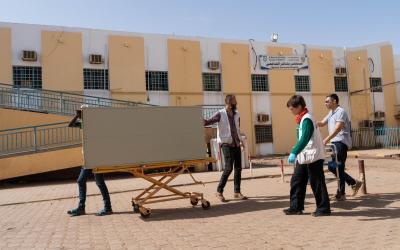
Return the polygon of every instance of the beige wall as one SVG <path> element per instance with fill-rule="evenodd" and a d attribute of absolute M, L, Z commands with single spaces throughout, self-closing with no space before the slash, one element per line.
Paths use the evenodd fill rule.
<path fill-rule="evenodd" d="M 0 180 L 5 179 L 22 176 L 58 170 L 76 167 L 81 166 L 83 161 L 81 152 L 82 148 L 80 147 L 75 147 L 66 149 L 54 151 L 50 151 L 38 153 L 5 158 L 1 158 L 0 161 L 1 170 L 0 173 Z"/>
<path fill-rule="evenodd" d="M 296 125 L 294 117 L 286 107 L 286 103 L 291 96 L 295 94 L 294 71 L 292 70 L 269 70 L 269 81 L 271 97 L 271 103 L 272 117 L 271 117 L 273 133 L 273 137 L 274 153 L 278 154 L 289 153 L 297 141 L 296 134 Z M 292 49 L 284 47 L 267 47 L 267 51 L 269 55 L 292 55 Z"/>
<path fill-rule="evenodd" d="M 335 92 L 334 83 L 334 71 L 332 51 L 328 50 L 322 50 L 312 49 L 308 51 L 309 67 L 311 86 L 312 99 L 313 115 L 316 120 L 319 121 L 321 120 L 327 115 L 328 111 L 324 104 L 325 96 Z M 327 129 L 322 127 L 321 132 L 325 138 L 328 134 Z"/>
<path fill-rule="evenodd" d="M 369 88 L 369 76 L 368 55 L 367 50 L 360 50 L 358 51 L 351 51 L 347 52 L 347 66 L 349 89 L 350 92 L 359 90 Z M 351 119 L 353 128 L 359 128 L 359 121 L 364 120 L 372 120 L 372 107 L 371 102 L 370 91 L 364 91 L 359 93 L 351 95 L 350 100 L 352 112 L 351 111 L 352 116 Z"/>
<path fill-rule="evenodd" d="M 255 152 L 254 128 L 252 102 L 252 94 L 251 83 L 250 66 L 249 49 L 248 45 L 243 44 L 223 43 L 221 45 L 221 68 L 222 82 L 224 95 L 229 94 L 235 94 L 238 104 L 238 108 L 241 118 L 241 132 L 245 134 L 248 140 L 249 151 L 252 156 Z"/>
<path fill-rule="evenodd" d="M 12 84 L 12 59 L 11 40 L 11 29 L 9 28 L 0 28 L 0 83 Z"/>
<path fill-rule="evenodd" d="M 392 127 L 400 125 L 398 120 L 395 119 L 395 114 L 397 114 L 397 110 L 394 104 L 397 104 L 396 95 L 396 85 L 393 84 L 383 87 L 385 102 L 385 110 L 386 118 L 385 116 L 386 126 Z M 393 50 L 391 45 L 388 45 L 381 47 L 380 51 L 381 55 L 382 73 L 382 85 L 396 82 L 395 81 L 394 61 L 393 56 Z"/>
<path fill-rule="evenodd" d="M 109 44 L 109 66 L 110 88 L 112 94 L 112 98 L 141 102 L 146 101 L 145 64 L 144 55 L 144 37 L 114 36 L 109 36 L 108 42 Z"/>
<path fill-rule="evenodd" d="M 168 47 L 168 74 L 170 101 L 170 105 L 177 106 L 199 105 L 203 104 L 202 72 L 201 65 L 201 59 L 200 42 L 196 41 L 184 40 L 168 39 L 167 43 Z"/>
<path fill-rule="evenodd" d="M 45 124 L 63 122 L 70 121 L 71 117 L 62 116 L 50 114 L 46 114 L 26 111 L 21 111 L 17 110 L 0 108 L 0 130 L 38 125 Z"/>
<path fill-rule="evenodd" d="M 82 34 L 78 32 L 66 32 L 62 31 L 58 32 L 52 31 L 42 31 L 41 35 L 42 51 L 42 73 L 43 89 L 66 91 L 83 92 L 83 66 L 82 45 Z"/>

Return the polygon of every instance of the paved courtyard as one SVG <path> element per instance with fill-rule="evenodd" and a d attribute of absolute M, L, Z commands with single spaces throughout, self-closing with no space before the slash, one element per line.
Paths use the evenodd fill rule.
<path fill-rule="evenodd" d="M 381 160 L 365 160 L 367 176 L 368 195 L 348 199 L 347 201 L 332 203 L 333 213 L 331 217 L 315 218 L 309 215 L 314 209 L 314 200 L 309 188 L 308 193 L 305 214 L 300 216 L 285 216 L 281 211 L 288 206 L 289 182 L 291 176 L 286 176 L 286 182 L 281 182 L 279 167 L 274 167 L 255 169 L 251 175 L 247 169 L 242 171 L 245 179 L 242 183 L 243 193 L 251 198 L 246 201 L 232 201 L 222 204 L 215 199 L 214 194 L 220 172 L 196 173 L 194 177 L 207 183 L 203 185 L 182 185 L 192 182 L 188 175 L 181 176 L 174 183 L 182 190 L 203 192 L 212 205 L 211 209 L 205 211 L 198 206 L 193 208 L 187 200 L 181 200 L 150 205 L 153 214 L 146 220 L 132 212 L 130 198 L 146 185 L 143 180 L 128 178 L 112 179 L 107 181 L 111 192 L 114 214 L 106 217 L 97 217 L 93 214 L 102 207 L 102 200 L 93 181 L 88 185 L 87 215 L 72 218 L 65 214 L 67 210 L 76 206 L 77 185 L 72 182 L 60 182 L 28 185 L 24 184 L 4 186 L 0 189 L 0 249 L 193 249 L 360 249 L 400 249 L 400 161 L 395 159 Z M 357 159 L 350 159 L 348 171 L 351 175 L 358 177 Z M 329 192 L 334 193 L 337 184 L 330 173 L 326 173 Z M 229 181 L 226 190 L 227 199 L 232 197 L 233 183 Z M 286 173 L 291 174 L 291 167 L 286 167 Z"/>

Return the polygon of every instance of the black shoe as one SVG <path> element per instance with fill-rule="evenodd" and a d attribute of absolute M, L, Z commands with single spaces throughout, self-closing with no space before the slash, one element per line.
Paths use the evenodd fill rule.
<path fill-rule="evenodd" d="M 311 214 L 314 218 L 315 217 L 330 216 L 331 214 L 331 212 L 314 212 Z"/>
<path fill-rule="evenodd" d="M 283 212 L 287 215 L 301 215 L 303 212 L 301 210 L 297 210 L 290 208 L 286 209 L 284 209 Z"/>
<path fill-rule="evenodd" d="M 103 208 L 105 209 L 103 209 L 96 214 L 96 216 L 104 216 L 112 214 L 113 212 L 111 208 L 109 209 Z"/>
<path fill-rule="evenodd" d="M 85 215 L 85 208 L 80 207 L 67 211 L 67 214 L 71 215 L 71 217 L 76 216 Z"/>

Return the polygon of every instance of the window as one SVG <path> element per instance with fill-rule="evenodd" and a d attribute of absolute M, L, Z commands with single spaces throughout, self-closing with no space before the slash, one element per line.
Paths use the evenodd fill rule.
<path fill-rule="evenodd" d="M 381 135 L 385 135 L 385 131 L 384 129 L 385 125 L 384 121 L 379 120 L 375 120 L 373 121 L 374 131 L 374 135 L 377 136 Z"/>
<path fill-rule="evenodd" d="M 252 76 L 251 74 L 252 86 L 252 90 L 255 91 L 269 91 L 269 88 L 268 75 L 257 74 L 253 74 Z"/>
<path fill-rule="evenodd" d="M 221 91 L 221 77 L 220 73 L 204 73 L 202 74 L 203 86 L 203 90 L 206 91 Z"/>
<path fill-rule="evenodd" d="M 296 75 L 295 78 L 295 88 L 296 92 L 308 92 L 310 91 L 309 76 Z"/>
<path fill-rule="evenodd" d="M 382 83 L 381 78 L 370 78 L 370 82 L 371 92 L 382 92 Z"/>
<path fill-rule="evenodd" d="M 335 87 L 335 91 L 338 92 L 348 92 L 348 88 L 347 77 L 334 77 Z"/>
<path fill-rule="evenodd" d="M 24 66 L 13 66 L 13 82 L 15 87 L 30 88 L 41 89 L 42 87 L 42 68 L 40 67 Z"/>
<path fill-rule="evenodd" d="M 146 90 L 153 91 L 168 91 L 168 72 L 164 71 L 146 71 Z"/>
<path fill-rule="evenodd" d="M 255 125 L 255 131 L 256 143 L 266 143 L 273 142 L 272 127 L 272 125 Z"/>
<path fill-rule="evenodd" d="M 108 69 L 91 69 L 85 68 L 84 70 L 83 68 L 84 80 L 84 89 L 99 89 L 108 90 L 109 88 L 109 78 Z"/>

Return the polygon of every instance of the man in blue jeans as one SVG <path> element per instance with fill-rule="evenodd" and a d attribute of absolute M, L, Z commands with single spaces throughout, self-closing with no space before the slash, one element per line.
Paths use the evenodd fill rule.
<path fill-rule="evenodd" d="M 88 176 L 92 173 L 91 169 L 82 168 L 79 176 L 77 181 L 79 189 L 79 203 L 77 208 L 68 211 L 67 213 L 73 216 L 85 215 L 85 207 L 87 186 L 86 185 Z M 100 190 L 104 203 L 104 209 L 96 214 L 98 216 L 102 216 L 111 214 L 112 210 L 110 198 L 108 190 L 104 180 L 103 174 L 94 174 L 94 178 L 96 183 Z M 78 127 L 82 129 L 83 124 L 82 123 L 82 108 L 87 107 L 87 105 L 82 105 L 80 110 L 77 110 L 76 116 L 69 122 L 69 127 Z"/>
<path fill-rule="evenodd" d="M 325 101 L 325 105 L 330 111 L 328 115 L 320 122 L 316 123 L 319 127 L 328 126 L 329 135 L 324 140 L 325 145 L 331 142 L 335 146 L 337 155 L 337 161 L 333 157 L 332 161 L 328 162 L 328 168 L 336 177 L 336 168 L 338 166 L 340 183 L 336 195 L 332 198 L 338 201 L 342 201 L 346 199 L 345 190 L 346 183 L 353 189 L 353 196 L 355 196 L 363 183 L 353 178 L 345 172 L 345 164 L 347 157 L 347 152 L 349 148 L 351 148 L 352 144 L 350 132 L 351 130 L 349 118 L 346 112 L 339 104 L 339 97 L 335 94 L 331 94 L 326 97 Z"/>

